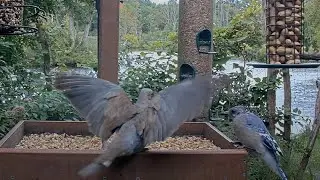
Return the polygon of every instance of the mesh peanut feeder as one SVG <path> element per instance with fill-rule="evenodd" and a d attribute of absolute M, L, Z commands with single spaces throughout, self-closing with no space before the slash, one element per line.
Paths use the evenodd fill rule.
<path fill-rule="evenodd" d="M 0 35 L 18 35 L 37 32 L 36 28 L 24 25 L 24 23 L 23 22 L 29 18 L 33 17 L 38 16 L 40 11 L 42 11 L 41 9 L 35 6 L 31 5 L 25 5 L 24 0 L 0 0 Z M 31 15 L 24 17 L 24 11 L 27 9 L 33 9 L 33 11 Z"/>
<path fill-rule="evenodd" d="M 24 1 L 22 0 L 0 0 L 0 33 L 2 33 L 14 31 L 14 30 L 16 26 L 20 26 L 22 23 L 23 13 L 23 9 Z"/>
<path fill-rule="evenodd" d="M 303 63 L 301 59 L 301 54 L 303 54 L 303 30 L 304 4 L 304 0 L 266 0 L 265 12 L 266 16 L 266 64 L 247 64 L 255 67 L 264 68 L 317 68 L 320 64 L 316 63 Z"/>
<path fill-rule="evenodd" d="M 303 50 L 302 45 L 303 47 L 302 23 L 303 11 L 302 0 L 284 0 L 281 2 L 273 0 L 267 2 L 266 12 L 267 28 L 267 34 L 266 38 L 267 46 L 267 59 L 270 64 L 301 64 L 300 56 Z"/>

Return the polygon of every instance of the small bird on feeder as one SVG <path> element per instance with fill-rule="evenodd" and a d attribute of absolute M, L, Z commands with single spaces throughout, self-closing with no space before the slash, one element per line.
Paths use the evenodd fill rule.
<path fill-rule="evenodd" d="M 173 134 L 183 122 L 192 120 L 200 115 L 204 108 L 210 100 L 211 80 L 212 76 L 198 76 L 192 79 L 185 80 L 180 83 L 171 86 L 157 93 L 154 92 L 150 89 L 145 88 L 141 90 L 137 101 L 134 105 L 121 87 L 108 81 L 97 78 L 88 77 L 76 75 L 58 75 L 55 80 L 55 87 L 60 90 L 68 99 L 75 108 L 87 121 L 89 129 L 94 135 L 101 137 L 103 146 L 102 147 L 103 153 L 99 156 L 90 164 L 85 167 L 78 172 L 80 176 L 87 177 L 96 173 L 105 167 L 109 167 L 117 157 L 128 156 L 145 150 L 145 147 L 156 141 L 162 141 Z"/>
<path fill-rule="evenodd" d="M 233 121 L 233 125 L 235 133 L 241 143 L 245 146 L 251 149 L 256 151 L 264 161 L 270 168 L 273 171 L 279 176 L 280 176 L 282 180 L 287 180 L 286 174 L 284 172 L 281 168 L 279 162 L 277 155 L 284 156 L 278 144 L 269 132 L 264 123 L 263 120 L 254 114 L 246 111 L 245 107 L 241 106 L 236 106 L 229 109 L 228 114 L 229 112 L 230 121 Z"/>

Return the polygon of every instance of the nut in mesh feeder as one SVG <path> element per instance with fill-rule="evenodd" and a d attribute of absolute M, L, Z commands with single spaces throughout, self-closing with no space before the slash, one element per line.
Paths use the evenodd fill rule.
<path fill-rule="evenodd" d="M 23 17 L 23 9 L 24 1 L 22 0 L 0 0 L 0 34 L 9 33 L 15 32 L 16 26 L 21 26 Z"/>

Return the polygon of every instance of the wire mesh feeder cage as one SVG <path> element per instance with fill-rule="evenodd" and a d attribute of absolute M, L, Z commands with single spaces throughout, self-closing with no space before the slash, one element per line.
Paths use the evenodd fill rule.
<path fill-rule="evenodd" d="M 38 31 L 37 28 L 25 25 L 24 21 L 25 22 L 31 22 L 27 20 L 29 20 L 34 17 L 37 17 L 39 14 L 39 12 L 43 12 L 41 9 L 36 6 L 30 5 L 25 5 L 24 0 L 0 0 L 0 35 L 20 35 L 24 34 L 35 33 Z M 23 17 L 25 12 L 27 12 L 27 16 Z"/>
<path fill-rule="evenodd" d="M 303 54 L 303 49 L 304 40 L 303 36 L 304 32 L 303 30 L 304 4 L 304 0 L 265 0 L 266 34 L 266 64 L 251 64 L 255 67 L 266 68 L 317 68 L 320 64 L 316 63 L 304 63 L 301 58 L 301 54 Z"/>

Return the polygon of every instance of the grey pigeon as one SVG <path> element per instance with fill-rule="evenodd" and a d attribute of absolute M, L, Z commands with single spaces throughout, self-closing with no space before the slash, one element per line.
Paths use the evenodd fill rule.
<path fill-rule="evenodd" d="M 277 155 L 283 155 L 283 154 L 279 146 L 275 140 L 271 135 L 265 125 L 262 119 L 256 115 L 252 113 L 247 111 L 245 107 L 241 106 L 236 106 L 229 109 L 229 115 L 230 119 L 233 123 L 235 134 L 241 143 L 247 147 L 256 151 L 264 161 L 271 169 L 274 172 L 279 176 L 280 176 L 282 180 L 287 180 L 286 174 L 284 172 L 281 168 L 279 164 L 279 160 Z"/>
<path fill-rule="evenodd" d="M 83 117 L 87 120 L 89 130 L 95 135 L 101 137 L 103 145 L 102 147 L 103 153 L 96 158 L 93 162 L 79 171 L 78 174 L 83 177 L 87 177 L 96 173 L 105 167 L 109 167 L 117 157 L 126 156 L 134 154 L 143 151 L 146 146 L 156 141 L 162 141 L 171 136 L 179 127 L 183 122 L 191 120 L 198 117 L 204 109 L 203 108 L 210 103 L 211 76 L 198 76 L 190 80 L 185 80 L 180 83 L 171 86 L 157 93 L 154 92 L 150 89 L 145 88 L 141 90 L 137 101 L 134 105 L 120 86 L 105 80 L 97 78 L 74 75 L 58 75 L 55 80 L 55 87 L 64 94 L 79 113 Z"/>

